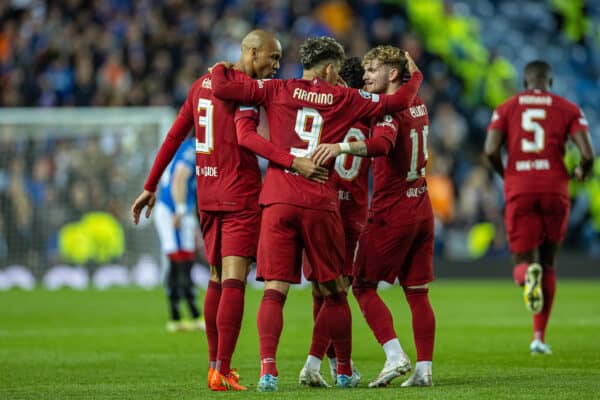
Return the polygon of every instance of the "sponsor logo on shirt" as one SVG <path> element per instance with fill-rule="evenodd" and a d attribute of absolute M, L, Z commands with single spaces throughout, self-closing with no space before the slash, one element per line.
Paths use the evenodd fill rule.
<path fill-rule="evenodd" d="M 214 166 L 206 166 L 202 167 L 196 166 L 196 175 L 198 176 L 213 177 L 218 177 L 218 167 Z"/>
<path fill-rule="evenodd" d="M 550 170 L 550 162 L 546 159 L 536 159 L 534 160 L 524 160 L 516 161 L 515 167 L 516 171 L 521 171 L 542 170 Z"/>
<path fill-rule="evenodd" d="M 423 116 L 427 115 L 427 110 L 425 105 L 417 105 L 419 106 L 411 107 L 409 108 L 409 112 L 412 118 L 422 117 Z"/>
<path fill-rule="evenodd" d="M 409 198 L 413 198 L 417 197 L 421 195 L 427 191 L 427 186 L 424 185 L 424 186 L 413 188 L 411 188 L 407 189 L 406 194 L 407 197 Z"/>
<path fill-rule="evenodd" d="M 338 192 L 339 200 L 344 201 L 348 201 L 352 200 L 352 197 L 350 192 L 349 191 L 339 190 Z"/>

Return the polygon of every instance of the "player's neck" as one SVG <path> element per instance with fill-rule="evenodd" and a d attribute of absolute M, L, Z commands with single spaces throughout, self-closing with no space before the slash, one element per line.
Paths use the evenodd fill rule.
<path fill-rule="evenodd" d="M 241 60 L 238 61 L 238 62 L 234 64 L 233 69 L 236 69 L 242 72 L 252 78 L 256 78 L 251 70 L 251 69 L 244 65 L 243 61 Z"/>
<path fill-rule="evenodd" d="M 302 75 L 301 79 L 307 80 L 311 80 L 315 78 L 320 78 L 320 77 L 316 71 L 310 70 L 305 70 Z"/>
<path fill-rule="evenodd" d="M 387 95 L 391 95 L 395 93 L 401 86 L 401 84 L 399 83 L 395 83 L 391 82 L 393 83 L 388 84 L 387 89 L 385 93 Z"/>

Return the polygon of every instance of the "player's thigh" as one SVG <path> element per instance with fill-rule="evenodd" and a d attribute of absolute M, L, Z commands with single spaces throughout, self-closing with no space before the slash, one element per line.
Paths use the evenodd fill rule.
<path fill-rule="evenodd" d="M 308 209 L 304 209 L 301 221 L 302 231 L 302 240 L 304 244 L 305 254 L 312 268 L 311 275 L 307 279 L 319 282 L 326 282 L 334 280 L 342 274 L 342 269 L 345 257 L 345 243 L 343 225 L 339 213 L 335 211 L 331 211 Z"/>
<path fill-rule="evenodd" d="M 542 218 L 537 203 L 537 199 L 535 195 L 520 195 L 510 200 L 506 203 L 505 214 L 505 224 L 511 253 L 524 253 L 539 246 L 543 240 L 543 229 Z"/>
<path fill-rule="evenodd" d="M 434 280 L 433 262 L 434 234 L 434 223 L 433 218 L 422 221 L 417 224 L 417 229 L 413 236 L 409 249 L 398 276 L 399 281 L 402 286 L 418 286 L 426 284 Z"/>
<path fill-rule="evenodd" d="M 202 232 L 205 249 L 205 252 L 207 260 L 211 266 L 221 266 L 221 227 L 222 213 L 213 211 L 204 211 L 200 210 L 199 215 L 201 232 Z"/>
<path fill-rule="evenodd" d="M 153 214 L 154 223 L 158 234 L 162 252 L 166 254 L 174 253 L 178 250 L 177 245 L 177 238 L 176 231 L 173 225 L 173 213 L 164 203 L 158 202 L 155 207 Z"/>
<path fill-rule="evenodd" d="M 302 243 L 298 221 L 302 218 L 299 214 L 299 208 L 284 204 L 274 204 L 263 208 L 258 247 L 257 266 L 257 279 L 267 281 L 278 281 L 294 283 L 300 283 L 301 277 Z"/>
<path fill-rule="evenodd" d="M 546 195 L 540 197 L 540 206 L 542 215 L 543 227 L 546 239 L 548 241 L 555 244 L 562 242 L 566 234 L 570 207 L 570 203 L 568 198 L 558 195 Z"/>
<path fill-rule="evenodd" d="M 256 258 L 258 239 L 261 220 L 261 213 L 259 208 L 254 210 L 246 210 L 224 213 L 223 216 L 221 231 L 221 256 L 224 257 L 232 256 Z"/>
<path fill-rule="evenodd" d="M 379 281 L 384 280 L 392 284 L 399 274 L 415 234 L 415 227 L 411 225 L 396 227 L 391 227 L 382 223 L 370 222 L 360 236 L 355 262 L 354 271 L 355 277 L 368 281 Z"/>

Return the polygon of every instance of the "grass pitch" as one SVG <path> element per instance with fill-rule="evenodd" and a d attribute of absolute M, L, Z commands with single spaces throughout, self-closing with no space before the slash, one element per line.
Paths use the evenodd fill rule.
<path fill-rule="evenodd" d="M 16 290 L 0 293 L 0 399 L 204 399 L 208 398 L 371 399 L 405 398 L 418 399 L 600 399 L 600 281 L 559 281 L 556 302 L 547 337 L 555 353 L 550 356 L 531 356 L 528 350 L 531 334 L 531 320 L 522 303 L 519 289 L 507 281 L 446 281 L 434 282 L 431 291 L 431 300 L 437 316 L 437 334 L 433 368 L 434 388 L 400 388 L 400 377 L 388 388 L 367 389 L 367 382 L 378 374 L 384 360 L 384 354 L 363 319 L 353 298 L 349 297 L 353 312 L 353 359 L 364 377 L 359 388 L 346 390 L 332 389 L 311 389 L 298 386 L 297 378 L 308 351 L 312 326 L 310 290 L 292 290 L 286 303 L 284 329 L 278 353 L 280 391 L 271 395 L 255 392 L 259 370 L 258 343 L 255 318 L 262 292 L 252 289 L 247 290 L 244 324 L 233 363 L 238 368 L 249 391 L 242 393 L 213 393 L 206 388 L 207 358 L 205 336 L 200 332 L 168 334 L 165 330 L 166 306 L 162 290 L 120 289 L 78 292 L 69 290 L 24 292 Z M 414 362 L 415 356 L 409 310 L 401 290 L 396 287 L 382 291 L 382 297 L 392 309 L 400 342 Z M 322 370 L 327 379 L 329 375 L 325 360 Z"/>

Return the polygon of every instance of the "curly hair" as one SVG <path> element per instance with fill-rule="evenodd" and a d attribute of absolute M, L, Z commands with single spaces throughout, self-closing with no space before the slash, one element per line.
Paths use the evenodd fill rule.
<path fill-rule="evenodd" d="M 382 64 L 386 64 L 398 69 L 401 77 L 405 76 L 408 71 L 407 68 L 407 60 L 404 51 L 396 47 L 388 45 L 380 45 L 368 51 L 363 57 L 362 65 L 364 66 L 368 63 L 378 60 Z"/>
<path fill-rule="evenodd" d="M 359 89 L 363 87 L 364 83 L 363 79 L 364 71 L 361 61 L 358 57 L 350 57 L 345 59 L 341 66 L 339 74 L 343 80 L 347 83 L 349 87 Z"/>
<path fill-rule="evenodd" d="M 309 38 L 300 46 L 299 54 L 300 52 L 300 60 L 303 68 L 310 69 L 322 62 L 328 60 L 337 61 L 341 63 L 345 56 L 344 50 L 341 44 L 331 37 L 321 36 L 323 37 Z"/>

